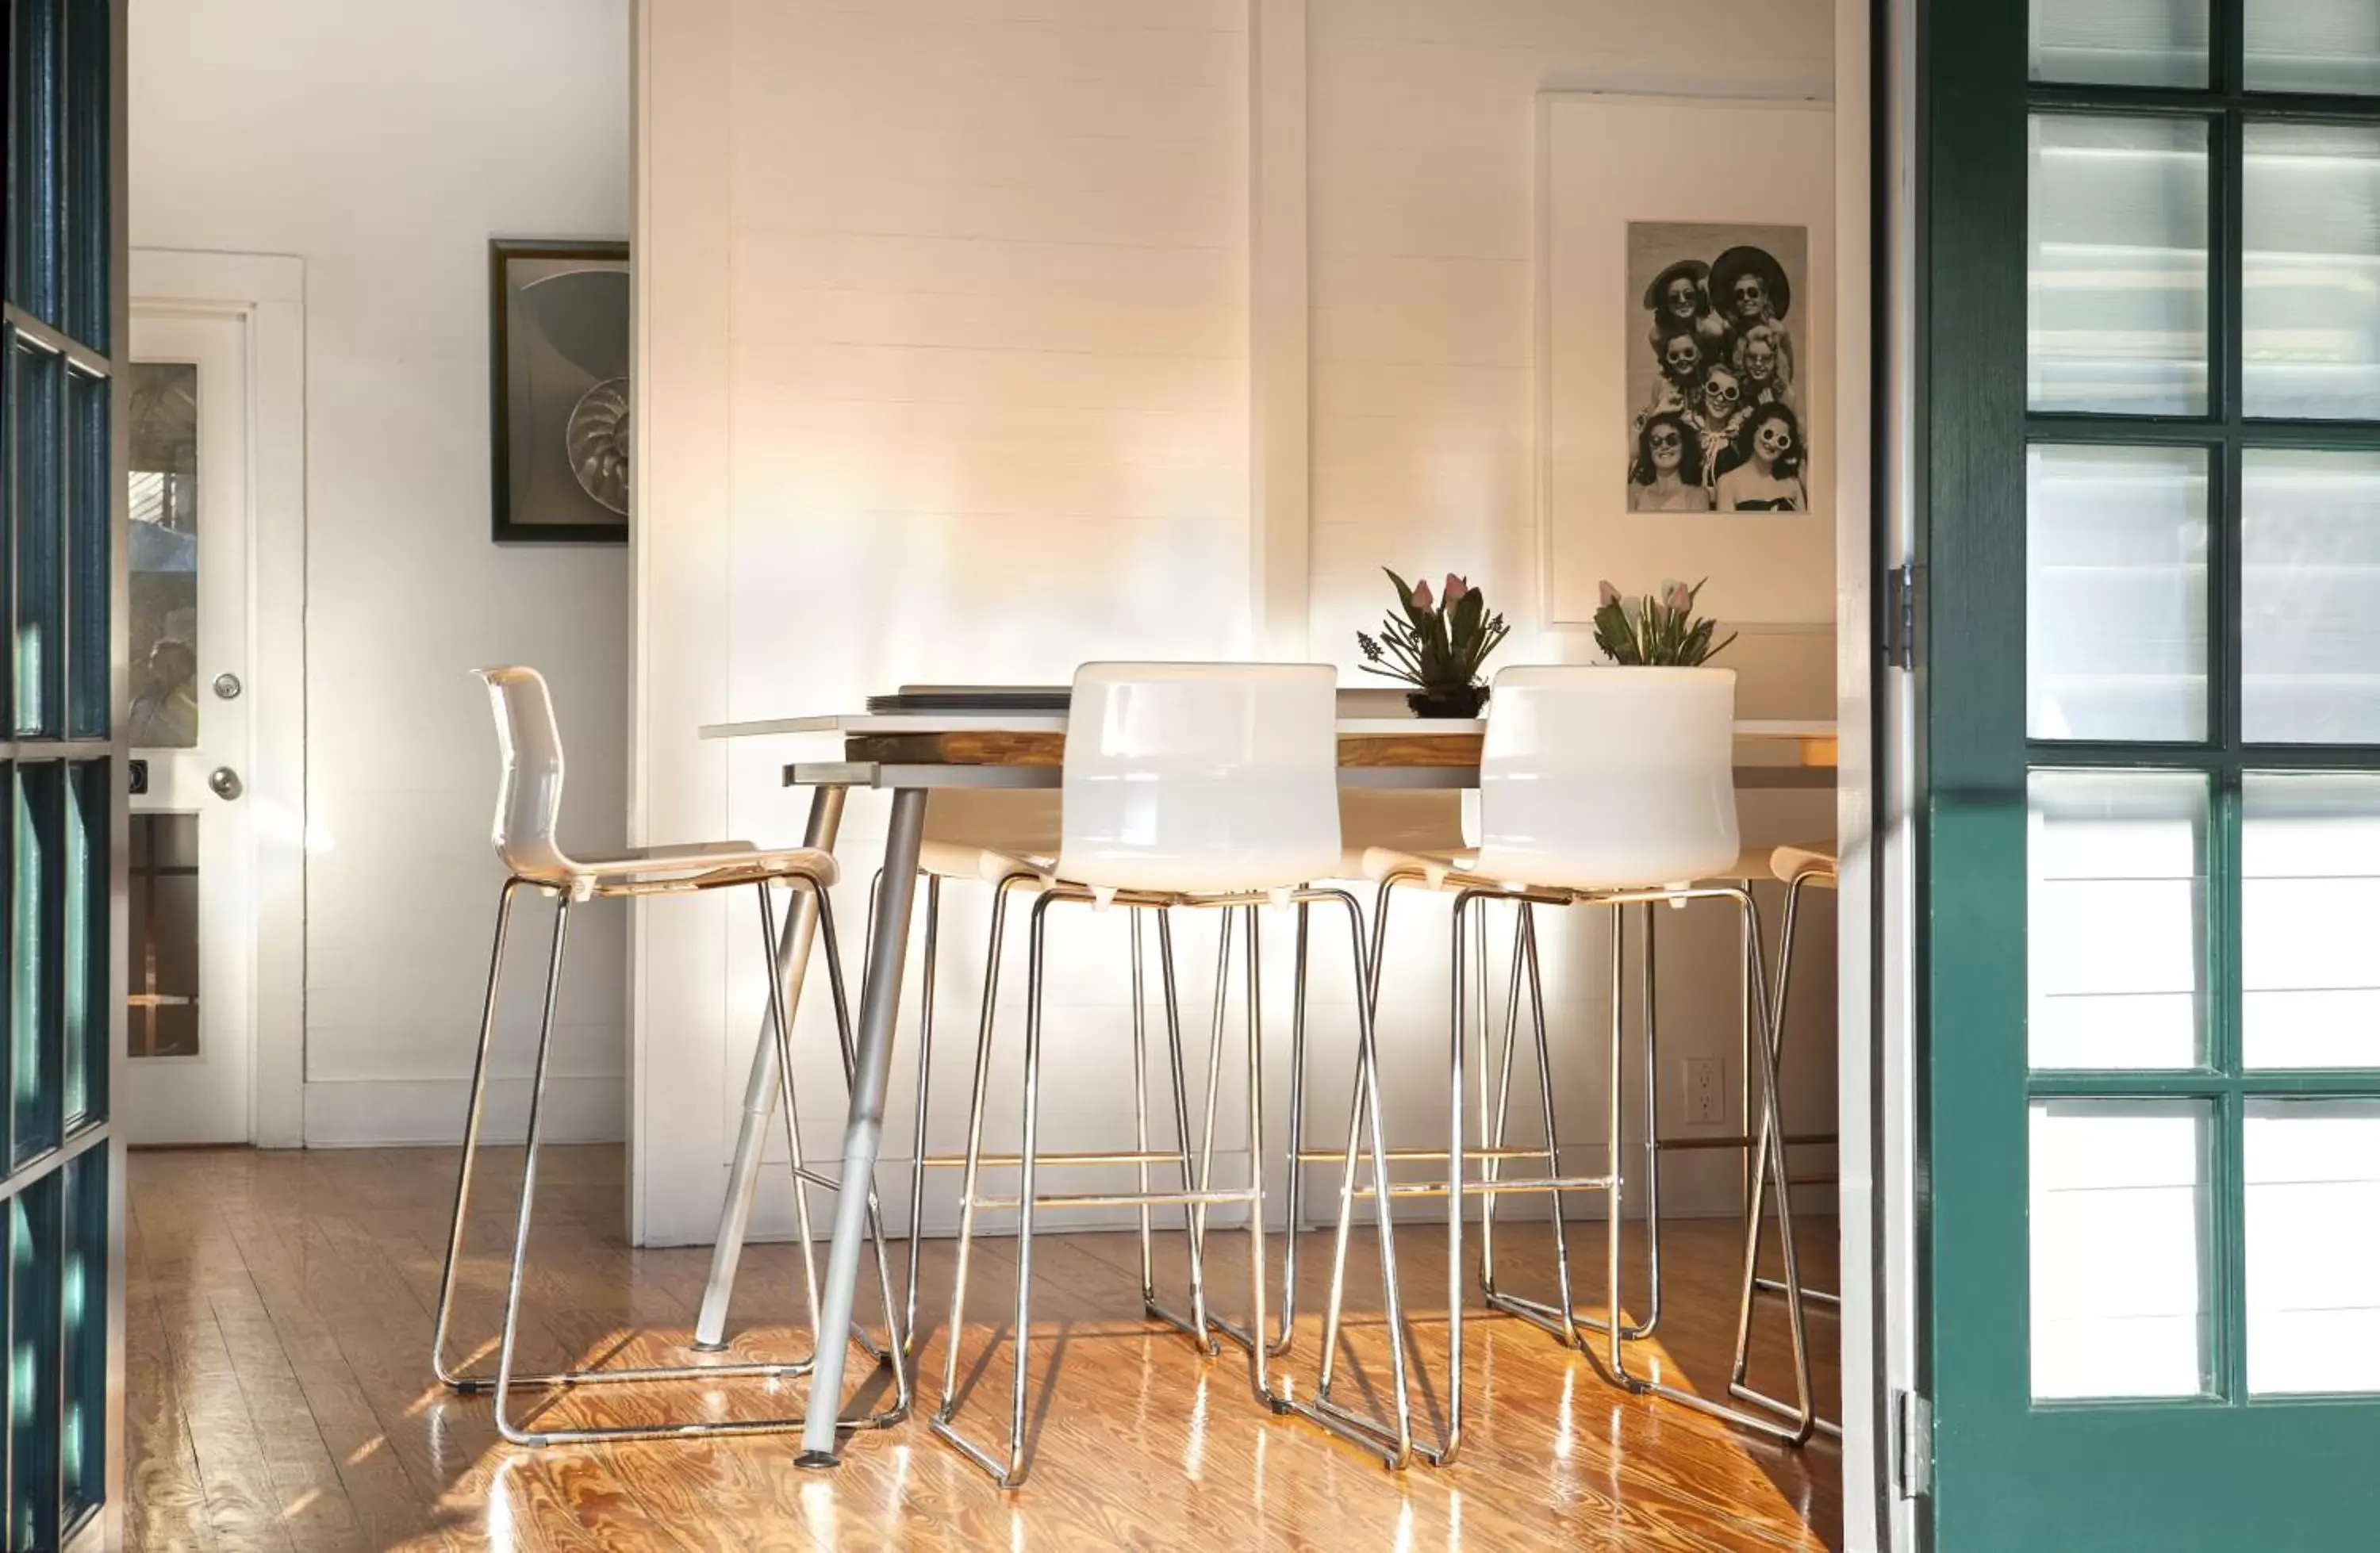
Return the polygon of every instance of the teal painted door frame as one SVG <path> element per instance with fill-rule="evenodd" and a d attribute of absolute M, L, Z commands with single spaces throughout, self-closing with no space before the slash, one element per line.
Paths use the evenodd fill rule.
<path fill-rule="evenodd" d="M 2243 91 L 2242 0 L 2214 0 L 2209 81 L 2204 89 L 2046 87 L 2029 83 L 2028 13 L 2080 0 L 1920 0 L 1917 71 L 1916 524 L 1920 582 L 1918 941 L 1921 1079 L 1921 1387 L 1932 1401 L 1933 1470 L 1923 1522 L 1941 1553 L 2237 1553 L 2380 1547 L 2380 1397 L 2250 1399 L 2245 1359 L 2243 1113 L 2261 1096 L 2380 1097 L 2380 1070 L 2252 1071 L 2242 1062 L 2240 900 L 2241 778 L 2249 770 L 2380 770 L 2380 747 L 2251 746 L 2241 738 L 2240 455 L 2263 447 L 2380 448 L 2380 424 L 2251 420 L 2241 413 L 2242 133 L 2255 122 L 2380 122 L 2380 101 Z M 2208 412 L 2203 416 L 2050 415 L 2027 409 L 2028 115 L 2042 112 L 2197 120 L 2208 130 Z M 2037 1404 L 2031 1396 L 2028 1107 L 2055 1098 L 2194 1099 L 2206 1107 L 2208 1386 L 2203 1398 Z M 2184 744 L 2028 742 L 2026 671 L 2026 448 L 2043 443 L 2200 449 L 2207 458 L 2207 736 Z M 2027 1060 L 2027 776 L 2043 768 L 2198 772 L 2205 782 L 2204 1054 L 2199 1067 L 2167 1072 L 2032 1072 Z"/>

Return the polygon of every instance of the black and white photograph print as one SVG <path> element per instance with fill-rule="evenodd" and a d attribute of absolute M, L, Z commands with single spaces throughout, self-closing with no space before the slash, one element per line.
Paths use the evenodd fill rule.
<path fill-rule="evenodd" d="M 1631 513 L 1806 513 L 1810 503 L 1794 302 L 1806 293 L 1808 232 L 1803 226 L 1633 222 L 1627 225 L 1626 320 L 1627 506 Z"/>

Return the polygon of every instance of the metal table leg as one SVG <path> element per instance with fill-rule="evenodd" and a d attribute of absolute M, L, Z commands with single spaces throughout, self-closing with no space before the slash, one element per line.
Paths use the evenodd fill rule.
<path fill-rule="evenodd" d="M 815 1354 L 799 1466 L 822 1467 L 836 1465 L 843 1377 L 873 1177 L 880 1147 L 905 951 L 909 937 L 928 792 L 906 788 L 894 791 L 883 864 L 883 883 L 863 993 L 834 1230 L 815 1341 Z"/>
<path fill-rule="evenodd" d="M 695 1348 L 707 1351 L 723 1350 L 729 1305 L 779 1086 L 778 1062 L 768 1010 L 764 1008 L 745 1098 L 737 1144 L 695 1335 Z M 806 892 L 795 892 L 779 940 L 777 965 L 788 1022 L 797 1007 L 819 920 L 814 899 Z M 836 843 L 847 792 L 842 787 L 820 787 L 814 791 L 803 844 L 831 853 Z"/>

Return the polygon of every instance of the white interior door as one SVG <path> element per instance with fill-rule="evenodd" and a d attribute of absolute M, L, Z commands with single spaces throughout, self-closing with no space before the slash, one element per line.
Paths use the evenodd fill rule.
<path fill-rule="evenodd" d="M 136 766 L 128 864 L 128 1031 L 126 1128 L 133 1145 L 246 1142 L 250 1138 L 253 1048 L 254 848 L 245 793 L 250 779 L 249 414 L 247 322 L 241 314 L 136 310 L 125 402 L 129 444 L 129 739 Z"/>

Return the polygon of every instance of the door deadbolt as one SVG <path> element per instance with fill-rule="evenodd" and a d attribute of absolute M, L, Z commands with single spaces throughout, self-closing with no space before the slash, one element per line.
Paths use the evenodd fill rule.
<path fill-rule="evenodd" d="M 226 672 L 216 676 L 212 683 L 213 693 L 221 699 L 233 700 L 240 697 L 244 688 L 242 682 L 236 674 Z"/>
<path fill-rule="evenodd" d="M 210 788 L 219 797 L 225 800 L 234 800 L 241 795 L 243 785 L 238 774 L 229 767 L 219 767 L 211 772 L 208 781 Z"/>

